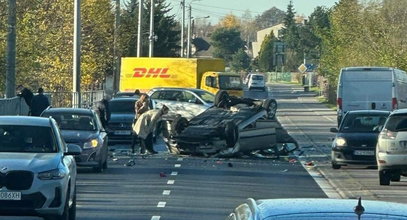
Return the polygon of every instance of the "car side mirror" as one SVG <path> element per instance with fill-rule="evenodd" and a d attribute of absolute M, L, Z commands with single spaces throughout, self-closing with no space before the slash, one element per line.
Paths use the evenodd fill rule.
<path fill-rule="evenodd" d="M 67 151 L 63 154 L 66 155 L 80 155 L 82 151 L 82 149 L 79 145 L 73 144 L 67 144 Z"/>
<path fill-rule="evenodd" d="M 330 132 L 335 133 L 339 132 L 338 131 L 338 129 L 336 128 L 330 128 Z"/>

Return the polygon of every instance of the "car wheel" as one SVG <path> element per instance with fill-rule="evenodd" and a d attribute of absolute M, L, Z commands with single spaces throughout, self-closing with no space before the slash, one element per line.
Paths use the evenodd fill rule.
<path fill-rule="evenodd" d="M 98 173 L 104 172 L 103 171 L 104 169 L 103 162 L 100 161 L 97 167 L 94 167 L 93 170 Z"/>
<path fill-rule="evenodd" d="M 221 90 L 216 93 L 214 105 L 217 107 L 223 107 L 224 104 L 228 102 L 227 101 L 229 98 L 229 93 L 228 95 L 227 91 Z M 221 105 L 223 106 L 220 106 Z"/>
<path fill-rule="evenodd" d="M 390 185 L 391 175 L 390 171 L 386 170 L 380 170 L 379 173 L 379 179 L 380 185 Z"/>
<path fill-rule="evenodd" d="M 69 208 L 69 220 L 75 220 L 76 218 L 76 186 L 74 192 L 72 202 L 72 204 Z"/>
<path fill-rule="evenodd" d="M 103 168 L 104 170 L 108 168 L 108 164 L 107 159 L 103 162 Z"/>
<path fill-rule="evenodd" d="M 391 181 L 394 182 L 399 182 L 401 180 L 401 176 L 399 172 L 394 172 L 391 176 Z"/>
<path fill-rule="evenodd" d="M 63 213 L 60 215 L 54 215 L 44 216 L 44 219 L 47 220 L 75 220 L 76 218 L 76 189 L 74 192 L 72 203 L 71 207 L 70 205 L 69 207 L 69 198 L 70 190 L 68 190 L 64 207 Z"/>
<path fill-rule="evenodd" d="M 333 162 L 332 161 L 331 165 L 333 169 L 340 169 L 341 167 L 342 166 L 337 164 Z"/>
<path fill-rule="evenodd" d="M 226 143 L 228 148 L 234 147 L 238 139 L 239 133 L 237 125 L 234 122 L 230 121 L 226 123 L 225 130 L 225 135 Z"/>
<path fill-rule="evenodd" d="M 188 125 L 188 120 L 184 117 L 176 117 L 172 123 L 171 126 L 171 131 L 173 136 L 179 135 Z"/>
<path fill-rule="evenodd" d="M 274 119 L 276 114 L 277 108 L 277 104 L 276 100 L 272 99 L 268 99 L 264 101 L 262 106 L 266 109 L 267 114 L 267 118 L 270 119 Z"/>

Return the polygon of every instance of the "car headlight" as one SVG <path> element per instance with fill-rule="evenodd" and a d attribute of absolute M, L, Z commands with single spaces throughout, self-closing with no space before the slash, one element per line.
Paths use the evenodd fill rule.
<path fill-rule="evenodd" d="M 98 139 L 92 139 L 84 143 L 83 147 L 84 149 L 93 148 L 97 147 L 99 144 L 99 143 Z"/>
<path fill-rule="evenodd" d="M 342 147 L 347 146 L 347 142 L 346 142 L 345 138 L 341 137 L 339 137 L 335 139 L 335 146 L 338 147 Z"/>
<path fill-rule="evenodd" d="M 53 169 L 48 171 L 42 172 L 38 174 L 38 178 L 42 180 L 50 180 L 61 179 L 65 177 L 66 175 L 66 174 L 65 170 L 61 169 Z"/>

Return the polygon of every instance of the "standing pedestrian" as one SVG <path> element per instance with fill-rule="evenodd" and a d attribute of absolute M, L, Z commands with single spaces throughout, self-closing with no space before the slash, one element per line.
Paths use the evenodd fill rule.
<path fill-rule="evenodd" d="M 133 121 L 133 125 L 132 128 L 136 123 L 137 119 L 140 118 L 141 115 L 149 110 L 150 103 L 149 101 L 149 97 L 147 94 L 143 93 L 140 97 L 138 101 L 135 102 L 135 107 L 134 105 L 135 113 L 135 117 Z M 133 155 L 135 152 L 135 145 L 137 141 L 138 137 L 136 133 L 135 135 L 134 131 L 132 135 L 133 136 L 132 140 L 132 144 L 131 146 Z"/>
<path fill-rule="evenodd" d="M 140 138 L 141 146 L 141 154 L 145 154 L 146 150 L 153 154 L 157 154 L 157 153 L 153 148 L 153 133 L 158 121 L 160 120 L 162 116 L 168 113 L 169 109 L 167 106 L 163 105 L 161 109 L 153 109 L 148 111 L 144 113 L 138 118 L 134 127 L 133 126 L 133 130 L 138 137 Z"/>
<path fill-rule="evenodd" d="M 38 90 L 38 94 L 33 97 L 31 104 L 31 115 L 34 116 L 40 116 L 43 111 L 50 105 L 48 98 L 42 93 L 44 92 L 43 88 L 39 88 Z"/>
<path fill-rule="evenodd" d="M 24 98 L 25 102 L 29 108 L 28 116 L 29 115 L 31 115 L 31 103 L 34 95 L 31 90 L 27 88 L 22 85 L 18 85 L 16 89 L 17 91 L 17 96 Z"/>
<path fill-rule="evenodd" d="M 101 122 L 103 127 L 106 129 L 108 124 L 108 122 L 110 119 L 109 101 L 108 103 L 109 98 L 106 95 L 104 98 L 96 103 L 94 109 L 99 116 Z"/>

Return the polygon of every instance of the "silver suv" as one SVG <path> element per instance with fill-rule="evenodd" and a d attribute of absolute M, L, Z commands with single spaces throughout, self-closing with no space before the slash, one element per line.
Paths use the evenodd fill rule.
<path fill-rule="evenodd" d="M 391 113 L 386 122 L 383 129 L 380 134 L 378 140 L 376 148 L 376 156 L 378 167 L 379 173 L 380 185 L 389 185 L 391 181 L 400 181 L 401 175 L 406 176 L 407 174 L 407 109 L 401 109 L 395 111 Z"/>
<path fill-rule="evenodd" d="M 18 116 L 0 116 L 0 215 L 12 215 L 39 216 L 48 219 L 71 220 L 75 219 L 76 211 L 76 189 L 75 185 L 77 173 L 76 168 L 76 164 L 73 155 L 78 155 L 82 152 L 79 146 L 71 144 L 66 145 L 62 138 L 58 127 L 53 119 L 49 118 Z"/>

